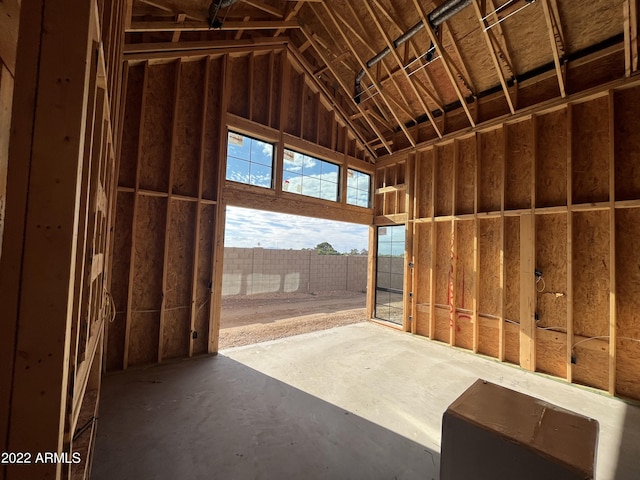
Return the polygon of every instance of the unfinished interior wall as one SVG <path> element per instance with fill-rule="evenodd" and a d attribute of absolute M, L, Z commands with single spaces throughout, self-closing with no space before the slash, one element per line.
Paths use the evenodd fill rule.
<path fill-rule="evenodd" d="M 361 223 L 371 223 L 371 209 L 346 205 L 346 180 L 338 203 L 282 192 L 282 145 L 331 161 L 345 167 L 353 166 L 373 174 L 367 151 L 314 87 L 306 71 L 282 48 L 250 46 L 230 53 L 183 57 L 171 52 L 153 61 L 129 61 L 125 63 L 125 109 L 123 118 L 115 227 L 112 290 L 117 313 L 108 330 L 106 368 L 113 370 L 216 351 L 223 275 L 223 245 L 226 204 L 259 209 L 255 215 L 266 215 L 265 209 Z M 270 189 L 226 181 L 227 128 L 277 145 L 274 161 L 274 187 Z M 256 282 L 255 288 L 271 288 L 263 282 Z M 312 291 L 323 285 L 308 285 Z"/>
<path fill-rule="evenodd" d="M 124 4 L 116 0 L 85 2 L 69 0 L 48 9 L 43 2 L 6 2 L 0 3 L 0 127 L 2 131 L 0 157 L 2 194 L 6 193 L 6 217 L 0 216 L 5 225 L 0 262 L 0 302 L 3 306 L 0 373 L 0 433 L 4 452 L 53 452 L 70 457 L 73 451 L 81 462 L 65 463 L 34 462 L 29 465 L 1 465 L 0 478 L 87 478 L 92 455 L 102 366 L 102 347 L 104 328 L 110 317 L 109 283 L 110 225 L 114 206 L 116 159 L 114 149 L 120 102 L 119 92 Z M 6 38 L 17 38 L 17 20 L 21 17 L 19 44 L 11 59 Z M 12 89 L 14 110 L 9 122 Z"/>
<path fill-rule="evenodd" d="M 405 314 L 409 321 L 406 329 L 436 340 L 617 395 L 640 399 L 640 320 L 636 312 L 640 296 L 638 232 L 640 205 L 640 145 L 633 98 L 640 93 L 638 81 L 620 83 L 619 88 L 591 92 L 566 103 L 559 102 L 537 112 L 419 149 L 415 156 L 403 154 L 383 159 L 384 172 L 414 168 L 414 194 L 409 200 L 415 215 L 383 217 L 388 211 L 387 190 L 377 190 L 376 222 L 412 223 L 413 250 L 407 250 L 414 265 L 411 307 Z M 404 209 L 394 204 L 394 213 Z"/>
<path fill-rule="evenodd" d="M 2 252 L 2 241 L 4 228 L 9 150 L 9 135 L 15 75 L 15 67 L 20 11 L 20 6 L 18 0 L 8 0 L 0 3 L 0 129 L 3 133 L 0 137 L 0 256 Z"/>

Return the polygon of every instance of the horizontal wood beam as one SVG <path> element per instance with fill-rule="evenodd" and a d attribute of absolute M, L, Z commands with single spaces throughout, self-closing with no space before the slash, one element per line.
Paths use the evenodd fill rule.
<path fill-rule="evenodd" d="M 226 182 L 223 192 L 223 201 L 225 205 L 282 213 L 307 216 L 326 219 L 366 225 L 371 225 L 373 218 L 373 210 L 314 198 L 288 192 L 283 192 L 278 196 L 275 191 L 230 182 Z"/>
<path fill-rule="evenodd" d="M 289 21 L 232 21 L 224 22 L 221 27 L 213 29 L 205 21 L 187 21 L 183 22 L 173 21 L 162 21 L 132 22 L 130 27 L 126 28 L 126 32 L 132 33 L 149 32 L 176 31 L 198 31 L 221 30 L 226 31 L 249 30 L 267 30 L 290 29 L 300 28 L 300 24 L 294 20 Z"/>

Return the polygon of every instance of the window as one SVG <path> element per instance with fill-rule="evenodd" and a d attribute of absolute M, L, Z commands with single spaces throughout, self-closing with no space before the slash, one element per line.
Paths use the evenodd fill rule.
<path fill-rule="evenodd" d="M 228 135 L 226 179 L 237 182 L 268 188 L 272 188 L 272 179 L 274 146 L 272 144 L 265 142 L 230 131 Z"/>
<path fill-rule="evenodd" d="M 285 191 L 322 199 L 334 201 L 338 201 L 338 190 L 339 166 L 304 154 L 285 149 L 284 154 L 283 189 Z"/>
<path fill-rule="evenodd" d="M 371 182 L 369 174 L 363 173 L 352 169 L 348 169 L 347 174 L 347 203 L 353 205 L 369 208 L 370 192 L 370 186 Z"/>

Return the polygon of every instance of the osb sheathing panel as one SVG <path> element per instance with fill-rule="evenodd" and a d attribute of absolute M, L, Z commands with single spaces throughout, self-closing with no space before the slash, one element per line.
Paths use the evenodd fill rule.
<path fill-rule="evenodd" d="M 501 304 L 502 292 L 500 286 L 500 253 L 501 219 L 486 219 L 479 221 L 479 265 L 480 279 L 478 287 L 478 308 L 479 314 L 486 314 L 494 316 L 501 315 Z M 480 318 L 479 323 L 479 352 L 498 358 L 499 341 L 498 332 L 499 320 Z"/>
<path fill-rule="evenodd" d="M 566 42 L 565 48 L 569 54 L 573 53 L 608 39 L 622 33 L 623 19 L 623 0 L 611 0 L 607 2 L 557 2 Z"/>
<path fill-rule="evenodd" d="M 445 343 L 449 343 L 450 339 L 450 312 L 449 308 L 445 307 L 436 306 L 435 311 L 435 328 L 434 339 L 441 341 Z"/>
<path fill-rule="evenodd" d="M 504 326 L 505 348 L 505 361 L 519 366 L 520 361 L 519 357 L 520 345 L 519 340 L 520 330 L 519 326 L 508 322 L 506 322 Z"/>
<path fill-rule="evenodd" d="M 531 204 L 531 191 L 534 156 L 534 135 L 533 122 L 529 119 L 514 124 L 506 125 L 507 147 L 505 162 L 505 209 L 512 209 L 529 208 Z"/>
<path fill-rule="evenodd" d="M 203 184 L 203 197 L 212 200 L 216 199 L 217 189 L 216 180 L 220 163 L 222 160 L 220 157 L 220 129 L 222 120 L 220 110 L 222 105 L 223 85 L 224 59 L 220 58 L 211 60 L 209 71 L 209 83 L 207 87 L 207 104 L 204 130 L 205 134 L 204 145 L 204 151 L 203 178 L 207 180 Z"/>
<path fill-rule="evenodd" d="M 196 337 L 193 341 L 193 350 L 195 354 L 202 353 L 207 353 L 208 349 L 209 324 L 210 312 L 213 307 L 209 303 L 210 285 L 212 278 L 212 258 L 214 243 L 214 232 L 216 216 L 216 205 L 202 205 L 201 210 L 198 246 L 199 254 L 198 258 L 196 284 L 196 316 L 194 324 L 194 329 L 196 333 Z"/>
<path fill-rule="evenodd" d="M 113 251 L 122 253 L 113 256 L 112 265 L 112 279 L 110 291 L 114 301 L 117 313 L 115 319 L 107 325 L 108 331 L 108 336 L 106 366 L 106 370 L 118 370 L 123 368 L 124 349 L 127 311 L 127 300 L 129 281 L 129 273 L 130 259 L 127 253 L 131 251 L 134 194 L 119 192 L 117 196 Z"/>
<path fill-rule="evenodd" d="M 505 273 L 505 304 L 504 319 L 519 323 L 520 319 L 520 222 L 518 217 L 506 217 L 504 221 L 505 231 L 505 251 L 504 255 Z"/>
<path fill-rule="evenodd" d="M 273 66 L 272 83 L 273 89 L 271 94 L 272 102 L 271 116 L 269 125 L 273 128 L 280 128 L 280 121 L 282 97 L 281 93 L 282 87 L 282 64 L 285 53 L 272 53 L 273 59 Z"/>
<path fill-rule="evenodd" d="M 612 266 L 610 261 L 609 226 L 609 211 L 595 211 L 593 212 L 577 212 L 573 214 L 573 327 L 575 334 L 589 337 L 598 336 L 605 336 L 609 334 L 609 270 Z"/>
<path fill-rule="evenodd" d="M 431 224 L 423 223 L 417 223 L 415 226 L 417 234 L 414 238 L 414 242 L 415 262 L 416 266 L 415 273 L 414 298 L 417 305 L 417 316 L 416 333 L 425 336 L 429 336 L 429 320 L 428 305 L 430 301 L 430 276 L 432 245 L 431 240 Z"/>
<path fill-rule="evenodd" d="M 614 133 L 615 143 L 615 200 L 626 200 L 640 198 L 640 134 L 640 118 L 637 111 L 637 100 L 640 96 L 640 87 L 631 88 L 614 92 L 614 121 L 615 129 Z"/>
<path fill-rule="evenodd" d="M 485 355 L 495 358 L 499 358 L 499 320 L 491 318 L 478 317 L 478 352 Z"/>
<path fill-rule="evenodd" d="M 473 246 L 475 234 L 475 220 L 466 220 L 456 222 L 456 266 L 455 279 L 456 283 L 455 290 L 456 293 L 455 304 L 456 309 L 464 309 L 464 312 L 456 311 L 456 322 L 455 345 L 467 349 L 473 349 L 473 326 L 471 322 L 471 316 L 472 304 L 476 289 L 475 280 Z"/>
<path fill-rule="evenodd" d="M 431 224 L 423 223 L 415 224 L 417 235 L 417 245 L 416 242 L 416 236 L 414 236 L 414 242 L 415 262 L 417 269 L 415 273 L 416 279 L 416 284 L 414 287 L 414 296 L 416 304 L 428 304 L 430 297 L 430 273 L 432 249 L 431 236 Z"/>
<path fill-rule="evenodd" d="M 289 86 L 289 107 L 286 113 L 286 118 L 285 131 L 293 135 L 301 135 L 300 129 L 301 125 L 301 105 L 302 91 L 304 84 L 304 78 L 302 74 L 297 73 L 294 69 L 290 69 Z"/>
<path fill-rule="evenodd" d="M 474 213 L 475 199 L 476 143 L 476 137 L 472 136 L 458 141 L 458 156 L 456 164 L 456 214 L 467 214 Z"/>
<path fill-rule="evenodd" d="M 609 197 L 609 173 L 610 153 L 609 114 L 609 97 L 605 96 L 595 100 L 574 105 L 572 109 L 572 162 L 571 167 L 573 203 L 587 203 L 607 201 Z"/>
<path fill-rule="evenodd" d="M 180 75 L 180 89 L 178 99 L 177 124 L 173 163 L 173 193 L 187 196 L 198 197 L 198 181 L 200 158 L 200 147 L 202 132 L 202 118 L 204 102 L 203 96 L 204 88 L 205 64 L 203 60 L 198 62 L 186 62 L 182 64 Z"/>
<path fill-rule="evenodd" d="M 269 83 L 270 76 L 280 72 L 271 72 L 269 61 L 269 55 L 265 54 L 261 55 L 255 55 L 249 58 L 253 63 L 253 67 L 252 84 L 250 90 L 244 94 L 251 94 L 251 119 L 264 125 L 269 125 L 269 113 L 271 93 Z"/>
<path fill-rule="evenodd" d="M 319 102 L 316 98 L 316 94 L 303 81 L 302 86 L 302 98 L 301 119 L 299 120 L 302 124 L 303 128 L 302 134 L 302 138 L 316 143 L 317 137 L 317 119 L 319 112 Z"/>
<path fill-rule="evenodd" d="M 472 310 L 472 301 L 475 295 L 475 275 L 474 264 L 473 245 L 475 234 L 475 222 L 472 220 L 456 221 L 456 253 L 456 308 L 460 308 L 468 310 Z"/>
<path fill-rule="evenodd" d="M 567 345 L 566 334 L 540 328 L 536 329 L 536 371 L 551 374 L 562 378 L 566 378 L 566 359 Z"/>
<path fill-rule="evenodd" d="M 433 205 L 432 197 L 433 193 L 433 148 L 419 153 L 416 161 L 418 173 L 416 188 L 414 191 L 417 198 L 417 206 L 415 214 L 417 218 L 424 218 L 431 217 L 432 213 Z"/>
<path fill-rule="evenodd" d="M 479 179 L 478 185 L 479 199 L 478 212 L 500 211 L 501 207 L 501 197 L 503 189 L 502 177 L 504 158 L 504 136 L 502 127 L 479 135 L 481 152 L 480 156 Z"/>
<path fill-rule="evenodd" d="M 572 376 L 574 382 L 603 390 L 607 390 L 609 385 L 609 342 L 608 338 L 588 340 L 584 337 L 574 335 L 573 339 L 575 364 L 572 365 Z"/>
<path fill-rule="evenodd" d="M 168 64 L 159 64 L 149 68 L 147 88 L 144 93 L 145 108 L 144 112 L 142 138 L 142 146 L 140 158 L 139 179 L 140 188 L 164 192 L 168 191 L 169 167 L 171 160 L 171 146 L 173 122 L 173 108 L 177 63 Z"/>
<path fill-rule="evenodd" d="M 539 321 L 538 326 L 549 328 L 557 327 L 566 328 L 567 322 L 567 217 L 565 213 L 556 215 L 537 215 L 536 220 L 536 268 L 542 271 L 543 281 L 536 284 L 537 290 L 537 296 L 536 311 L 539 315 Z"/>
<path fill-rule="evenodd" d="M 229 75 L 228 79 L 232 79 L 231 83 L 228 87 L 229 91 L 229 99 L 228 112 L 247 118 L 249 117 L 250 103 L 251 99 L 248 94 L 250 85 L 250 56 L 238 56 L 236 57 L 230 56 L 228 60 Z"/>
<path fill-rule="evenodd" d="M 616 322 L 618 339 L 616 343 L 617 366 L 616 373 L 616 389 L 618 393 L 640 399 L 640 343 L 629 339 L 640 339 L 640 240 L 640 210 L 616 210 L 616 262 L 617 316 Z"/>
<path fill-rule="evenodd" d="M 452 258 L 451 247 L 451 222 L 438 222 L 436 225 L 436 261 L 435 284 L 436 289 L 435 294 L 435 304 L 448 305 L 449 301 L 449 283 L 451 279 Z"/>
<path fill-rule="evenodd" d="M 163 344 L 162 358 L 184 357 L 188 355 L 190 333 L 191 297 L 191 288 L 193 271 L 194 237 L 193 239 L 197 204 L 190 202 L 172 200 L 169 205 L 168 248 L 167 263 L 165 267 L 166 287 L 164 298 L 165 315 L 164 320 L 162 346 Z"/>
<path fill-rule="evenodd" d="M 567 195 L 567 110 L 563 109 L 536 117 L 537 132 L 536 189 L 536 207 L 566 205 Z"/>
<path fill-rule="evenodd" d="M 478 308 L 480 313 L 492 315 L 496 316 L 501 314 L 501 309 L 500 300 L 501 296 L 500 285 L 500 271 L 501 219 L 480 219 L 478 228 L 479 232 L 480 282 L 478 286 Z"/>
<path fill-rule="evenodd" d="M 141 114 L 141 107 L 143 99 L 143 83 L 145 64 L 134 66 L 129 65 L 126 89 L 126 95 L 123 127 L 121 145 L 121 155 L 118 184 L 121 186 L 134 187 L 136 179 L 136 172 L 139 144 L 139 137 Z"/>
<path fill-rule="evenodd" d="M 455 162 L 453 142 L 440 147 L 437 147 L 436 168 L 436 178 L 435 182 L 436 188 L 436 216 L 442 216 L 451 215 L 453 212 L 452 206 L 453 198 L 453 181 Z"/>
<path fill-rule="evenodd" d="M 133 266 L 134 270 L 133 283 L 131 322 L 129 349 L 129 365 L 151 363 L 157 361 L 160 320 L 160 310 L 162 306 L 162 286 L 164 243 L 164 236 L 166 217 L 167 200 L 163 198 L 141 196 L 138 200 L 138 212 L 136 216 L 135 247 Z"/>

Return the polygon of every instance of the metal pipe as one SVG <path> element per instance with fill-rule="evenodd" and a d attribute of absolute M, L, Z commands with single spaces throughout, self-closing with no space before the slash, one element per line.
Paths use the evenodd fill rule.
<path fill-rule="evenodd" d="M 208 11 L 208 23 L 211 28 L 220 28 L 223 22 L 218 19 L 218 13 L 222 8 L 226 8 L 232 5 L 239 0 L 213 0 L 210 5 Z"/>
<path fill-rule="evenodd" d="M 427 19 L 432 28 L 436 28 L 469 5 L 470 5 L 472 0 L 449 0 L 428 14 Z M 392 43 L 396 49 L 419 32 L 424 28 L 424 23 L 420 21 L 397 38 Z M 362 93 L 361 82 L 364 77 L 366 72 L 363 68 L 356 76 L 354 90 L 354 100 L 358 105 L 360 102 L 360 96 Z M 386 47 L 366 62 L 367 68 L 370 68 L 379 62 L 391 52 L 390 47 Z"/>

